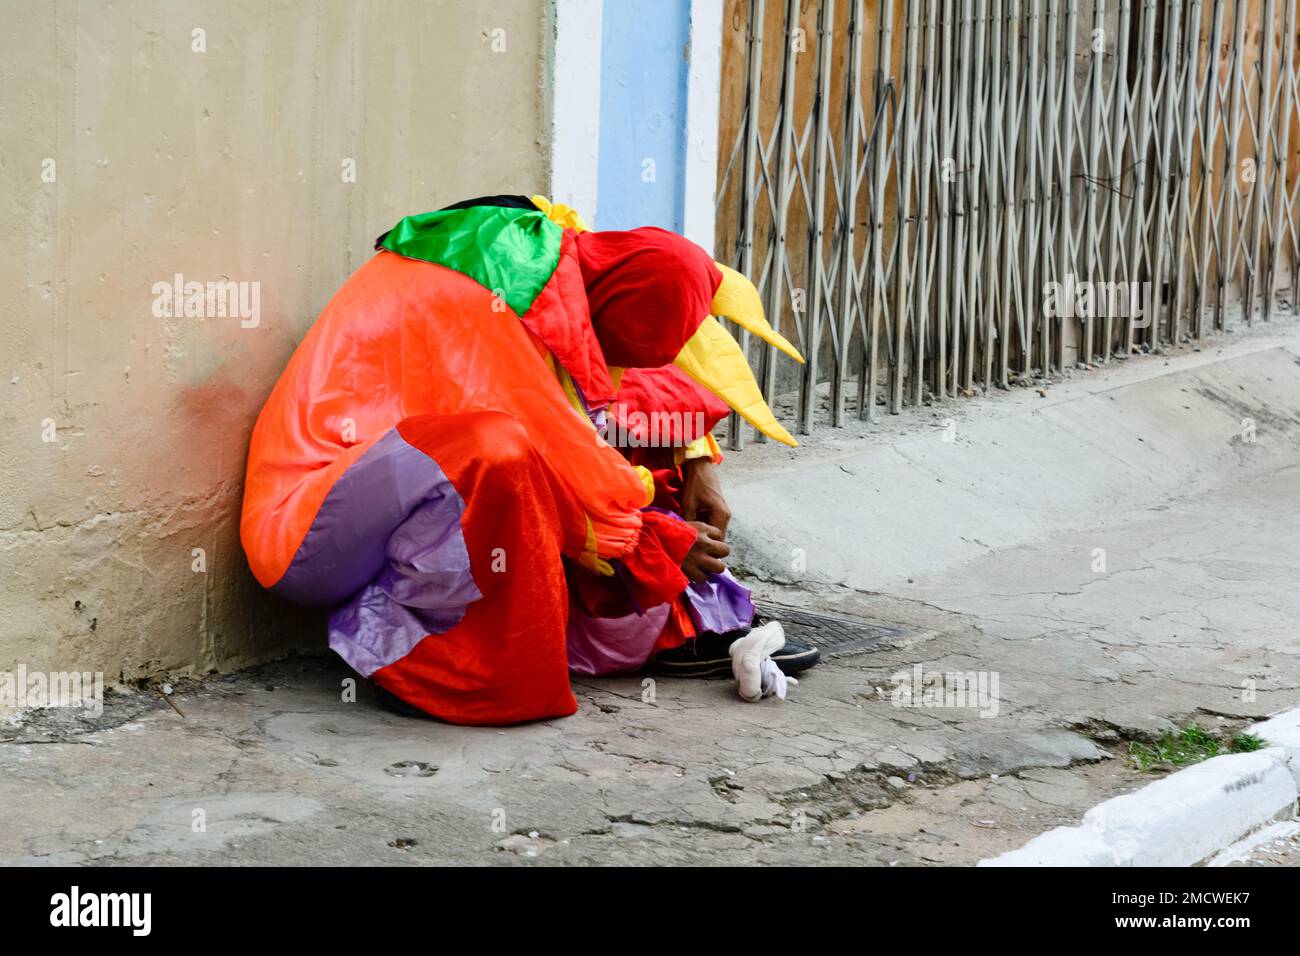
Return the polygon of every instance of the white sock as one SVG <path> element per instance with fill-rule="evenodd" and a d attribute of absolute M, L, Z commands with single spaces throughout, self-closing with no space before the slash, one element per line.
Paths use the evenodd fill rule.
<path fill-rule="evenodd" d="M 762 697 L 776 696 L 783 701 L 787 695 L 787 685 L 798 684 L 797 680 L 784 674 L 774 660 L 770 657 L 765 657 L 761 663 L 761 689 Z"/>
<path fill-rule="evenodd" d="M 770 656 L 785 645 L 784 630 L 778 621 L 771 621 L 733 642 L 729 649 L 739 696 L 748 702 L 755 702 L 774 693 L 780 700 L 785 698 L 788 684 L 797 684 L 796 680 L 785 676 Z"/>

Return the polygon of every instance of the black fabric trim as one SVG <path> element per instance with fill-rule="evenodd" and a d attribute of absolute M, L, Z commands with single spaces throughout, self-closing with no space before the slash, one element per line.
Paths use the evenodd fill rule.
<path fill-rule="evenodd" d="M 465 200 L 443 207 L 440 211 L 458 210 L 480 206 L 494 206 L 510 208 L 519 208 L 538 211 L 537 207 L 528 197 L 520 195 L 506 195 L 502 194 Z"/>

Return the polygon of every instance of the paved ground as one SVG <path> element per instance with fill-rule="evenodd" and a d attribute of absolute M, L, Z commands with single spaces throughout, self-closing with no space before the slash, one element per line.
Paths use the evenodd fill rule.
<path fill-rule="evenodd" d="M 791 585 L 756 562 L 750 582 L 767 601 L 887 624 L 901 633 L 892 644 L 827 662 L 805 676 L 786 702 L 740 703 L 727 681 L 584 680 L 575 685 L 582 708 L 573 718 L 502 730 L 462 728 L 390 715 L 362 689 L 354 702 L 344 700 L 345 669 L 328 657 L 291 660 L 244 673 L 176 684 L 172 709 L 156 691 L 114 696 L 98 722 L 55 711 L 0 725 L 0 863 L 770 863 L 967 864 L 1015 847 L 1052 826 L 1075 823 L 1096 802 L 1152 780 L 1125 759 L 1129 743 L 1193 721 L 1224 733 L 1300 702 L 1300 407 L 1294 333 L 1278 350 L 1202 366 L 1193 380 L 1135 383 L 1136 398 L 1092 384 L 1074 409 L 1068 385 L 1053 390 L 1053 411 L 1029 424 L 992 422 L 999 401 L 1034 416 L 1032 389 L 962 407 L 961 446 L 938 451 L 919 412 L 892 420 L 917 438 L 905 449 L 874 432 L 881 465 L 836 435 L 804 452 L 831 456 L 822 474 L 843 475 L 835 443 L 870 469 L 849 488 L 871 488 L 866 514 L 916 530 L 906 564 L 890 559 L 896 540 L 823 527 L 858 589 L 828 580 Z M 988 695 L 931 706 L 924 679 L 965 674 Z M 1008 434 L 1060 442 L 1037 460 L 1058 468 L 1017 485 L 1016 463 L 1034 458 L 1033 447 L 1007 448 Z M 1281 866 L 1300 862 L 1292 836 L 1280 836 L 1237 861 Z M 1132 427 L 1134 452 L 1125 460 L 1083 429 L 1103 415 L 1108 428 Z M 963 516 L 996 487 L 990 535 L 970 533 Z M 1247 449 L 1233 437 L 1239 417 L 1259 419 L 1261 440 Z M 1076 483 L 1059 459 L 1076 444 L 1090 450 Z M 905 521 L 892 512 L 883 469 L 893 460 L 894 497 L 915 510 Z M 1017 521 L 1015 490 L 1023 484 L 1035 522 Z M 1152 364 L 1113 374 L 1151 378 Z M 944 560 L 923 567 L 916 556 L 934 553 Z M 1160 436 L 1158 455 L 1137 443 Z M 786 477 L 793 494 L 807 479 Z M 786 519 L 768 506 L 770 525 Z"/>
<path fill-rule="evenodd" d="M 907 595 L 770 592 L 773 599 L 858 615 L 901 627 L 908 637 L 896 646 L 833 661 L 809 674 L 785 703 L 742 704 L 724 682 L 589 680 L 576 685 L 583 707 L 573 718 L 506 730 L 458 728 L 389 715 L 363 695 L 353 704 L 340 700 L 345 671 L 326 659 L 301 660 L 179 687 L 173 698 L 185 717 L 148 695 L 114 699 L 99 731 L 69 733 L 67 720 L 10 727 L 0 752 L 0 859 L 8 862 L 307 863 L 859 862 L 881 864 L 967 863 L 1015 846 L 1052 825 L 1076 822 L 1087 806 L 1151 779 L 1125 765 L 1124 742 L 1191 717 L 1224 729 L 1300 701 L 1300 590 L 1293 585 L 1300 556 L 1300 469 L 1289 468 L 1195 499 L 1154 501 L 1143 513 L 1116 515 L 1093 529 L 982 558 L 956 576 L 916 578 Z M 982 671 L 999 676 L 997 709 L 896 707 L 890 678 L 919 664 L 926 673 Z M 1107 547 L 1108 572 L 1091 571 L 1092 548 Z M 1255 700 L 1243 699 L 1245 681 L 1254 681 Z"/>

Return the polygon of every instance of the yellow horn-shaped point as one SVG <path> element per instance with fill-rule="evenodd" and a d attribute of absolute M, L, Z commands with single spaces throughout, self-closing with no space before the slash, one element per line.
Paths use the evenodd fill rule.
<path fill-rule="evenodd" d="M 776 419 L 763 398 L 744 355 L 737 343 L 720 323 L 711 316 L 706 316 L 698 329 L 686 343 L 674 360 L 674 364 L 694 380 L 718 396 L 763 434 L 792 447 L 799 444 Z"/>
<path fill-rule="evenodd" d="M 805 361 L 795 347 L 768 323 L 756 288 L 745 276 L 730 267 L 714 262 L 724 278 L 712 300 L 711 313 L 717 316 L 724 316 L 801 363 Z"/>
<path fill-rule="evenodd" d="M 533 204 L 551 220 L 564 228 L 570 228 L 579 233 L 589 231 L 588 226 L 577 211 L 567 205 L 559 203 L 551 203 L 545 196 L 537 195 L 530 198 Z"/>

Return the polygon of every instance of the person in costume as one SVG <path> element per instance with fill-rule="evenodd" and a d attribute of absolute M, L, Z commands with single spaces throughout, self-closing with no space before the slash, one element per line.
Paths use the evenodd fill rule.
<path fill-rule="evenodd" d="M 252 571 L 261 585 L 294 602 L 329 608 L 329 644 L 353 669 L 411 707 L 456 724 L 504 724 L 574 713 L 569 671 L 594 675 L 637 671 L 650 659 L 662 673 L 703 673 L 729 666 L 745 700 L 785 694 L 787 674 L 815 662 L 816 650 L 785 641 L 779 622 L 756 623 L 749 592 L 725 570 L 727 510 L 714 469 L 722 458 L 710 431 L 731 408 L 777 442 L 796 444 L 764 403 L 741 349 L 715 316 L 727 317 L 800 362 L 799 352 L 765 321 L 754 285 L 684 238 L 665 230 L 589 231 L 573 210 L 538 197 L 494 196 L 404 218 L 376 241 L 377 254 L 348 279 L 298 346 L 258 417 L 250 440 L 240 537 Z"/>

